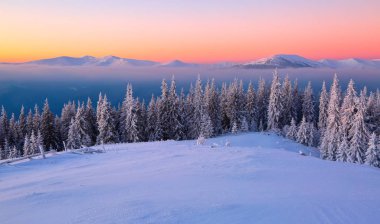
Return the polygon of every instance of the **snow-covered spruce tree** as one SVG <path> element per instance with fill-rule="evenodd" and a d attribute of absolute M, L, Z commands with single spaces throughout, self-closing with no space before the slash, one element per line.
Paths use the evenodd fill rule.
<path fill-rule="evenodd" d="M 240 101 L 239 97 L 240 97 L 238 85 L 238 80 L 236 79 L 233 80 L 235 81 L 231 83 L 228 89 L 227 114 L 227 115 L 229 118 L 230 122 L 230 126 L 234 126 L 233 125 L 235 122 L 239 128 L 240 125 L 240 119 L 239 121 L 240 115 L 239 106 Z"/>
<path fill-rule="evenodd" d="M 337 150 L 336 160 L 339 161 L 343 162 L 347 162 L 349 154 L 349 147 L 348 140 L 347 136 L 343 135 L 342 137 L 342 141 L 341 141 Z"/>
<path fill-rule="evenodd" d="M 241 124 L 240 131 L 245 132 L 249 131 L 249 128 L 248 123 L 245 117 L 246 116 L 243 116 L 241 122 Z"/>
<path fill-rule="evenodd" d="M 308 132 L 309 136 L 308 137 L 308 141 L 307 145 L 313 147 L 317 145 L 316 142 L 318 142 L 318 134 L 319 134 L 317 129 L 314 124 L 315 123 L 308 122 L 309 128 Z"/>
<path fill-rule="evenodd" d="M 116 143 L 117 141 L 117 136 L 116 131 L 114 125 L 114 121 L 111 114 L 111 107 L 109 102 L 108 101 L 106 96 L 105 95 L 103 99 L 102 97 L 102 102 L 97 105 L 100 105 L 99 114 L 100 112 L 99 120 L 97 125 L 99 130 L 98 131 L 99 133 L 97 137 L 97 144 Z"/>
<path fill-rule="evenodd" d="M 376 127 L 374 131 L 377 135 L 380 135 L 380 90 L 378 89 L 377 88 L 376 95 L 374 114 L 374 119 L 373 117 L 374 122 L 374 126 Z"/>
<path fill-rule="evenodd" d="M 328 108 L 327 112 L 328 110 L 327 126 L 320 146 L 321 156 L 324 159 L 332 160 L 336 160 L 336 154 L 341 140 L 340 129 L 341 124 L 340 115 L 340 98 L 341 94 L 340 92 L 339 81 L 336 74 L 335 74 L 332 86 L 331 87 Z"/>
<path fill-rule="evenodd" d="M 123 121 L 121 121 L 121 123 L 120 127 L 124 127 L 123 134 L 122 141 L 127 142 L 136 142 L 139 140 L 138 135 L 137 124 L 138 120 L 136 112 L 137 110 L 136 103 L 133 97 L 133 92 L 132 85 L 128 83 L 127 87 L 127 91 L 125 99 L 123 103 L 121 116 L 124 120 L 124 124 L 122 125 Z"/>
<path fill-rule="evenodd" d="M 54 119 L 55 135 L 56 135 L 57 145 L 57 150 L 59 151 L 64 150 L 64 145 L 62 137 L 62 134 L 61 129 L 62 131 L 61 120 L 60 118 L 57 114 Z"/>
<path fill-rule="evenodd" d="M 27 135 L 30 135 L 33 129 L 33 114 L 31 109 L 30 109 L 27 116 Z"/>
<path fill-rule="evenodd" d="M 67 148 L 70 149 L 77 149 L 81 148 L 81 141 L 80 137 L 79 128 L 78 130 L 79 122 L 75 120 L 77 119 L 72 118 L 71 123 L 69 129 L 68 137 L 67 142 Z"/>
<path fill-rule="evenodd" d="M 306 145 L 308 145 L 309 139 L 309 123 L 307 122 L 305 117 L 303 117 L 300 124 L 297 132 L 297 136 L 296 141 L 299 143 Z"/>
<path fill-rule="evenodd" d="M 349 150 L 349 154 L 348 161 L 351 162 L 360 163 L 360 164 L 364 163 L 368 140 L 368 131 L 364 119 L 366 111 L 366 92 L 361 90 L 360 98 L 357 100 L 356 107 L 357 112 L 355 114 L 352 127 L 349 136 L 350 140 L 349 145 L 350 146 Z"/>
<path fill-rule="evenodd" d="M 177 134 L 182 140 L 187 139 L 187 134 L 189 130 L 189 122 L 187 119 L 188 115 L 187 110 L 187 106 L 186 99 L 183 88 L 182 87 L 178 103 L 179 119 L 181 125 L 182 123 L 181 132 L 182 133 Z"/>
<path fill-rule="evenodd" d="M 246 120 L 248 125 L 248 129 L 252 131 L 257 131 L 257 129 L 256 116 L 257 111 L 256 104 L 256 95 L 252 82 L 249 82 L 247 93 L 246 102 L 246 106 L 247 118 Z"/>
<path fill-rule="evenodd" d="M 97 132 L 96 119 L 96 115 L 94 109 L 92 105 L 92 102 L 90 98 L 88 98 L 87 103 L 85 110 L 85 114 L 84 118 L 86 122 L 87 126 L 87 131 L 89 136 L 91 140 L 91 145 L 95 144 L 96 140 Z"/>
<path fill-rule="evenodd" d="M 220 110 L 221 118 L 221 125 L 223 133 L 225 133 L 229 131 L 231 126 L 231 123 L 228 114 L 228 92 L 226 83 L 223 83 L 222 86 L 220 98 L 220 106 L 221 112 Z"/>
<path fill-rule="evenodd" d="M 46 98 L 45 102 L 41 118 L 41 124 L 40 129 L 43 140 L 45 150 L 46 149 L 57 149 L 57 142 L 55 134 L 54 120 L 54 116 L 52 112 L 50 110 L 48 101 Z M 39 129 L 38 129 L 34 132 L 37 133 Z"/>
<path fill-rule="evenodd" d="M 291 124 L 286 134 L 286 138 L 296 141 L 297 139 L 297 133 L 298 131 L 296 123 L 293 117 L 291 120 Z"/>
<path fill-rule="evenodd" d="M 303 96 L 302 109 L 302 113 L 306 120 L 306 122 L 313 123 L 314 121 L 314 106 L 313 91 L 311 86 L 311 82 L 308 82 L 308 84 L 306 88 L 305 89 Z"/>
<path fill-rule="evenodd" d="M 19 125 L 17 125 L 14 113 L 13 112 L 9 121 L 8 140 L 8 142 L 11 148 L 14 146 L 16 146 L 19 140 L 18 133 L 19 135 L 18 126 Z"/>
<path fill-rule="evenodd" d="M 281 115 L 282 126 L 289 125 L 291 121 L 292 117 L 292 107 L 293 101 L 292 92 L 292 88 L 291 83 L 288 76 L 286 76 L 283 83 L 282 88 L 282 97 L 283 111 Z"/>
<path fill-rule="evenodd" d="M 159 112 L 158 116 L 159 116 L 160 125 L 162 132 L 162 139 L 165 140 L 170 139 L 171 130 L 170 121 L 171 120 L 170 115 L 171 106 L 170 103 L 169 92 L 166 80 L 164 79 L 162 80 L 161 89 L 161 95 L 159 104 L 158 104 L 160 108 L 159 108 L 158 112 Z"/>
<path fill-rule="evenodd" d="M 203 91 L 202 82 L 200 78 L 200 76 L 198 76 L 195 86 L 194 96 L 193 101 L 193 108 L 194 108 L 191 120 L 192 123 L 191 128 L 191 135 L 193 139 L 198 137 L 200 134 L 201 128 L 201 124 L 203 109 Z"/>
<path fill-rule="evenodd" d="M 25 136 L 24 144 L 23 146 L 23 150 L 24 156 L 28 156 L 33 154 L 33 152 L 30 144 L 30 140 L 28 136 Z"/>
<path fill-rule="evenodd" d="M 27 133 L 27 121 L 26 119 L 24 106 L 21 106 L 21 108 L 18 120 L 18 125 L 19 135 L 22 139 L 23 142 L 23 138 Z"/>
<path fill-rule="evenodd" d="M 238 133 L 238 126 L 236 122 L 235 122 L 232 124 L 231 133 L 236 134 Z"/>
<path fill-rule="evenodd" d="M 38 130 L 36 138 L 36 142 L 37 152 L 40 153 L 41 153 L 41 149 L 44 150 L 43 143 L 43 138 L 41 133 L 40 130 Z"/>
<path fill-rule="evenodd" d="M 90 132 L 88 129 L 89 126 L 86 119 L 86 110 L 84 106 L 85 105 L 78 105 L 78 109 L 75 118 L 75 127 L 78 131 L 81 145 L 87 146 L 91 146 L 92 144 L 92 142 L 89 134 Z"/>
<path fill-rule="evenodd" d="M 323 82 L 319 100 L 319 114 L 318 127 L 321 134 L 321 138 L 323 138 L 323 135 L 327 125 L 328 112 L 328 108 L 329 98 L 328 93 L 326 89 L 326 85 L 324 80 Z"/>
<path fill-rule="evenodd" d="M 144 99 L 140 104 L 140 102 L 137 98 L 136 103 L 137 112 L 136 110 L 137 119 L 137 125 L 138 137 L 139 141 L 143 141 L 144 142 L 148 140 L 146 129 L 147 123 L 147 111 Z"/>
<path fill-rule="evenodd" d="M 295 119 L 297 124 L 301 121 L 302 117 L 302 94 L 300 94 L 298 87 L 298 81 L 297 78 L 294 82 L 292 96 L 292 104 L 291 117 Z"/>
<path fill-rule="evenodd" d="M 176 84 L 174 76 L 173 75 L 171 82 L 169 93 L 168 101 L 169 105 L 169 127 L 170 127 L 169 131 L 169 135 L 170 139 L 173 139 L 178 140 L 182 139 L 184 135 L 183 132 L 183 123 L 181 123 L 181 118 L 179 112 L 179 100 L 176 91 Z"/>
<path fill-rule="evenodd" d="M 280 81 L 277 70 L 273 73 L 273 78 L 271 88 L 268 107 L 268 130 L 272 130 L 276 131 L 282 128 L 280 119 L 283 111 L 282 98 L 281 100 L 282 94 L 282 90 Z"/>
<path fill-rule="evenodd" d="M 0 147 L 1 145 L 4 151 L 5 140 L 8 140 L 9 134 L 9 122 L 8 118 L 7 113 L 4 107 L 2 106 L 1 112 L 0 123 Z"/>
<path fill-rule="evenodd" d="M 157 140 L 163 140 L 163 128 L 161 120 L 161 108 L 162 110 L 161 102 L 161 98 L 158 98 L 156 102 L 156 123 L 154 133 L 154 139 Z"/>
<path fill-rule="evenodd" d="M 341 133 L 340 135 L 342 136 L 346 136 L 348 138 L 346 142 L 350 142 L 350 138 L 353 136 L 350 136 L 351 131 L 355 114 L 357 109 L 355 106 L 356 102 L 354 101 L 357 99 L 357 95 L 354 87 L 354 83 L 352 79 L 351 79 L 348 85 L 346 92 L 340 111 L 341 121 L 341 125 L 340 129 Z"/>
<path fill-rule="evenodd" d="M 380 167 L 380 151 L 378 143 L 378 139 L 375 133 L 373 132 L 370 138 L 368 143 L 368 147 L 366 151 L 365 158 L 365 163 L 368 165 L 376 167 Z"/>
<path fill-rule="evenodd" d="M 37 138 L 33 130 L 32 133 L 30 137 L 30 147 L 33 155 L 38 153 L 37 142 Z"/>
<path fill-rule="evenodd" d="M 214 79 L 212 79 L 210 83 L 208 80 L 206 87 L 205 86 L 204 101 L 204 106 L 206 111 L 209 115 L 214 129 L 213 131 L 214 135 L 219 134 L 220 134 L 222 130 L 221 123 L 220 110 L 219 106 L 220 106 L 218 93 L 217 92 Z"/>
<path fill-rule="evenodd" d="M 147 123 L 146 130 L 148 138 L 148 141 L 152 141 L 159 140 L 155 138 L 155 132 L 157 120 L 156 104 L 155 99 L 153 94 L 150 101 L 150 102 L 148 106 L 147 113 Z"/>
<path fill-rule="evenodd" d="M 69 102 L 63 106 L 61 114 L 61 132 L 62 140 L 65 141 L 67 140 L 68 136 L 69 129 L 71 121 L 75 116 L 76 112 L 75 103 L 71 102 Z"/>
<path fill-rule="evenodd" d="M 18 157 L 18 151 L 16 147 L 17 146 L 13 146 L 10 150 L 9 152 L 8 159 L 14 159 Z"/>
<path fill-rule="evenodd" d="M 210 117 L 206 111 L 202 113 L 201 124 L 200 136 L 203 136 L 205 138 L 209 138 L 213 136 L 213 128 L 212 123 Z"/>
<path fill-rule="evenodd" d="M 40 129 L 41 120 L 41 116 L 40 114 L 38 105 L 36 104 L 34 108 L 33 121 L 33 131 L 36 132 L 37 132 L 38 129 Z"/>
<path fill-rule="evenodd" d="M 100 91 L 97 103 L 96 112 L 96 123 L 99 124 L 101 113 L 101 111 L 103 107 L 103 103 L 104 103 L 102 94 Z M 99 130 L 99 127 L 98 128 Z"/>
<path fill-rule="evenodd" d="M 258 88 L 256 101 L 257 109 L 257 113 L 256 122 L 258 125 L 258 127 L 259 131 L 263 131 L 265 130 L 267 126 L 268 104 L 268 92 L 266 86 L 265 80 L 261 78 L 260 78 L 259 82 L 259 86 Z"/>

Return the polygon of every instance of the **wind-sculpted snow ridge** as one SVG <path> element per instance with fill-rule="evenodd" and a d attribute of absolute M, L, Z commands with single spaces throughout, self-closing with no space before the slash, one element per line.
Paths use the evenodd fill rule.
<path fill-rule="evenodd" d="M 38 158 L 25 162 L 0 166 L 0 208 L 2 224 L 17 223 L 89 223 L 93 224 L 102 223 L 285 223 L 367 223 L 377 223 L 380 218 L 380 173 L 378 169 L 363 165 L 334 162 L 319 159 L 318 151 L 272 134 L 264 133 L 248 133 L 207 139 L 205 145 L 196 145 L 196 141 L 168 141 L 143 143 L 104 145 L 106 153 L 84 154 L 60 153 L 43 160 Z M 102 145 L 93 148 L 103 150 Z M 301 157 L 300 152 L 306 155 Z"/>

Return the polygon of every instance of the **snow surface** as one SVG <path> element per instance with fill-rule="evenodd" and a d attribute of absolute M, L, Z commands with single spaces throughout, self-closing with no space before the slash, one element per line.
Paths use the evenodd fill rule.
<path fill-rule="evenodd" d="M 248 133 L 234 136 L 225 136 L 207 140 L 206 145 L 196 146 L 194 141 L 173 141 L 146 143 L 105 145 L 106 153 L 90 154 L 60 153 L 44 160 L 36 159 L 25 162 L 0 166 L 0 220 L 1 224 L 16 223 L 92 223 L 285 223 L 377 223 L 380 218 L 380 169 L 359 165 L 319 160 L 317 151 L 271 134 L 263 133 Z M 231 147 L 224 146 L 227 141 L 231 142 Z M 299 151 L 304 152 L 307 156 L 300 155 Z"/>

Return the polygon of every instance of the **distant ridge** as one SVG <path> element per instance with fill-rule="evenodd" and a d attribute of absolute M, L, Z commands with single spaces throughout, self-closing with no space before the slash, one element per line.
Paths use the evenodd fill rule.
<path fill-rule="evenodd" d="M 95 57 L 91 56 L 75 57 L 64 56 L 38 60 L 21 63 L 0 63 L 4 65 L 23 65 L 27 64 L 32 65 L 57 66 L 117 66 L 152 67 L 185 68 L 205 67 L 216 68 L 230 68 L 253 69 L 296 68 L 317 68 L 350 69 L 354 68 L 356 69 L 375 68 L 380 69 L 380 59 L 366 60 L 368 59 L 353 58 L 338 60 L 331 59 L 313 60 L 297 55 L 291 54 L 279 54 L 244 63 L 220 62 L 222 63 L 206 64 L 189 63 L 179 60 L 175 60 L 163 63 L 147 60 L 143 60 L 117 57 L 112 55 L 103 57 Z"/>

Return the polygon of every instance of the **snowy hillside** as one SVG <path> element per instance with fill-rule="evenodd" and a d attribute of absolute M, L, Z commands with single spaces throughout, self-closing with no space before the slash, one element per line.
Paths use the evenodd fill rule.
<path fill-rule="evenodd" d="M 80 155 L 68 152 L 54 155 L 45 160 L 37 159 L 20 163 L 0 166 L 0 211 L 2 224 L 15 223 L 92 223 L 277 223 L 377 223 L 380 218 L 380 173 L 379 169 L 361 165 L 333 162 L 319 159 L 315 150 L 279 137 L 265 133 L 248 133 L 234 136 L 225 136 L 207 140 L 206 144 L 202 146 L 195 145 L 195 141 L 142 143 L 130 144 L 106 145 L 106 153 Z M 300 150 L 312 156 L 299 156 Z M 231 143 L 230 147 L 224 146 L 227 141 Z"/>
<path fill-rule="evenodd" d="M 321 67 L 322 65 L 321 63 L 311 60 L 305 58 L 297 55 L 292 55 L 278 54 L 280 55 L 275 55 L 268 58 L 264 58 L 254 61 L 240 65 L 238 66 L 245 68 L 268 68 L 272 69 L 277 68 L 303 68 L 307 67 L 314 68 Z"/>

